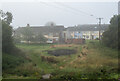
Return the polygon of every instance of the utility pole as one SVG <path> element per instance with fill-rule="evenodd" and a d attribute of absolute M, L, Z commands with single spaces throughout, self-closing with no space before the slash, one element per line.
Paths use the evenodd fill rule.
<path fill-rule="evenodd" d="M 103 18 L 97 18 L 99 21 L 99 40 L 101 40 L 100 31 L 101 33 L 101 22 Z"/>

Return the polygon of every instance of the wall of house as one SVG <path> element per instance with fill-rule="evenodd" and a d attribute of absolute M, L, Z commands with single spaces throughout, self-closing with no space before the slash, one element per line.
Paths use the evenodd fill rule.
<path fill-rule="evenodd" d="M 66 39 L 72 39 L 70 38 L 75 39 L 81 39 L 79 38 L 90 39 L 88 40 L 93 39 L 99 38 L 99 31 L 67 31 L 66 34 Z M 104 32 L 101 32 L 101 36 L 102 34 Z M 64 31 L 64 33 L 65 33 L 65 32 Z"/>

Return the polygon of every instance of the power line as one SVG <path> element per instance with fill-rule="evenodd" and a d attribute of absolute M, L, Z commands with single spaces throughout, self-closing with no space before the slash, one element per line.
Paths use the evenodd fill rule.
<path fill-rule="evenodd" d="M 92 14 L 90 14 L 86 12 L 80 10 L 69 6 L 61 3 L 59 2 L 53 2 L 59 5 L 61 5 L 67 8 L 77 12 L 85 14 L 89 16 L 95 16 Z"/>
<path fill-rule="evenodd" d="M 85 15 L 90 16 L 96 18 L 95 15 L 85 12 L 79 9 L 74 8 L 70 6 L 63 4 L 60 2 L 58 2 L 54 0 L 51 1 L 55 1 L 53 2 L 59 5 L 61 5 L 67 8 L 80 13 L 84 13 L 84 15 L 87 14 Z"/>
<path fill-rule="evenodd" d="M 40 3 L 45 5 L 49 7 L 50 6 L 54 7 L 55 8 L 61 9 L 62 8 L 54 5 L 50 5 L 45 2 L 39 1 Z M 72 11 L 68 11 L 75 15 L 80 15 L 77 13 Z"/>
<path fill-rule="evenodd" d="M 89 17 L 96 18 L 95 15 L 92 14 L 89 14 L 90 13 L 85 12 L 67 5 L 63 4 L 59 2 L 55 2 L 55 1 L 54 2 L 57 5 L 57 4 L 63 7 L 65 7 L 64 9 L 67 9 L 67 11 L 71 12 L 72 14 L 74 14 L 74 15 L 80 15 L 80 13 L 83 13 L 85 15 L 89 16 Z M 54 8 L 63 9 L 62 8 L 54 5 L 49 5 L 49 4 L 47 4 L 46 2 L 43 2 L 43 1 L 37 1 L 49 7 L 50 6 L 54 7 Z M 68 10 L 68 9 L 70 9 Z M 101 19 L 102 19 L 102 18 Z M 100 20 L 100 19 L 99 20 Z"/>
<path fill-rule="evenodd" d="M 61 3 L 55 2 L 53 3 L 60 5 L 61 5 L 65 7 L 64 10 L 66 8 L 70 10 L 69 12 L 73 13 L 75 15 L 80 15 L 80 13 L 84 13 L 82 14 L 85 15 L 96 18 L 93 14 L 91 14 L 87 13 L 75 8 L 69 6 Z M 62 8 L 54 5 L 50 5 L 45 2 L 41 1 L 39 1 L 39 2 L 48 6 L 50 6 L 61 9 Z M 72 10 L 72 11 L 71 12 L 71 10 Z"/>

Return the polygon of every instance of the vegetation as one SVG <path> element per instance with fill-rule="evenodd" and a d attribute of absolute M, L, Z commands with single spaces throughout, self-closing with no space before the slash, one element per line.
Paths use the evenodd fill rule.
<path fill-rule="evenodd" d="M 4 22 L 6 21 L 2 21 L 2 41 L 3 45 L 2 46 L 3 50 L 2 48 L 3 52 L 7 53 L 11 53 L 14 46 L 13 44 L 12 33 L 12 27 L 7 24 L 7 23 Z M 7 32 L 7 33 L 6 34 L 6 32 Z"/>
<path fill-rule="evenodd" d="M 12 33 L 12 27 L 10 26 L 10 22 L 12 22 L 12 14 L 9 12 L 5 13 L 2 11 L 0 11 L 0 12 L 2 16 L 2 51 L 6 53 L 11 53 L 12 50 L 14 46 L 13 44 Z M 6 32 L 7 32 L 7 33 L 6 34 Z"/>
<path fill-rule="evenodd" d="M 37 36 L 36 34 L 33 40 L 35 41 L 33 42 L 45 43 L 46 43 L 47 39 L 48 38 L 45 38 L 40 32 Z"/>
<path fill-rule="evenodd" d="M 120 42 L 119 37 L 118 37 L 120 33 L 117 32 L 120 32 L 120 15 L 115 15 L 112 19 L 111 17 L 110 26 L 109 24 L 109 29 L 103 33 L 103 37 L 102 40 L 103 44 L 104 44 L 109 47 L 114 48 L 119 48 L 120 50 Z"/>
<path fill-rule="evenodd" d="M 2 10 L 0 12 L 2 16 L 1 20 L 2 18 L 2 67 L 3 75 L 9 74 L 10 71 L 10 75 L 12 71 L 9 70 L 12 70 L 16 67 L 24 62 L 25 58 L 25 57 L 24 53 L 15 46 L 13 42 L 12 33 L 12 26 L 11 28 L 10 24 L 12 21 L 13 16 L 11 16 L 13 15 L 9 12 L 4 13 Z"/>
<path fill-rule="evenodd" d="M 107 78 L 108 79 L 118 78 L 118 74 L 117 71 L 118 67 L 117 50 L 112 49 L 104 46 L 100 44 L 99 43 L 96 39 L 95 41 L 86 41 L 88 42 L 84 45 L 55 45 L 55 47 L 51 47 L 51 44 L 17 44 L 17 47 L 24 51 L 25 52 L 27 57 L 26 57 L 28 61 L 26 62 L 25 60 L 24 64 L 17 66 L 11 74 L 11 71 L 7 71 L 9 74 L 10 75 L 6 74 L 4 76 L 4 78 L 35 78 L 37 79 L 42 78 L 43 75 L 48 74 L 52 74 L 51 79 L 73 79 L 101 79 L 99 78 L 103 79 Z M 55 56 L 47 53 L 48 50 L 53 50 L 62 49 L 77 49 L 77 53 L 69 55 Z"/>
<path fill-rule="evenodd" d="M 30 40 L 31 42 L 33 38 L 33 34 L 32 31 L 30 27 L 25 27 L 23 31 L 22 30 L 23 38 L 23 39 L 29 42 Z"/>
<path fill-rule="evenodd" d="M 6 13 L 1 10 L 0 9 L 1 19 L 2 20 L 5 22 L 6 22 L 6 24 L 10 25 L 12 22 L 13 17 L 12 13 L 8 12 L 6 12 Z"/>

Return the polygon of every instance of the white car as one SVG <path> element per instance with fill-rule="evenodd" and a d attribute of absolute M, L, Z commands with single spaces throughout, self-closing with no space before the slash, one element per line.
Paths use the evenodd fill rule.
<path fill-rule="evenodd" d="M 48 39 L 47 43 L 53 43 L 53 40 L 52 39 Z"/>

